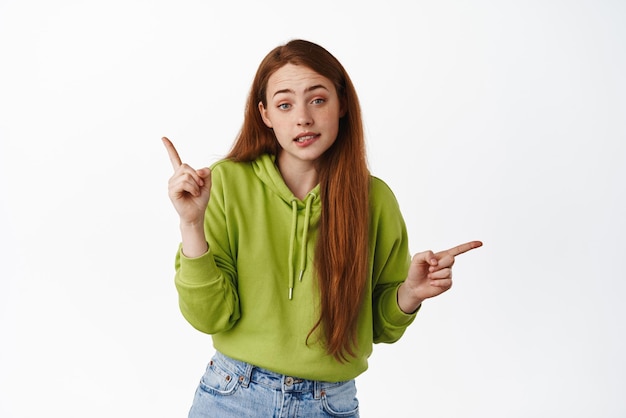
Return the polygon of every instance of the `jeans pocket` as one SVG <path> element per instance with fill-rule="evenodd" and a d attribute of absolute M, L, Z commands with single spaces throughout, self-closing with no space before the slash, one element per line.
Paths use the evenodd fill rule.
<path fill-rule="evenodd" d="M 239 379 L 229 371 L 221 367 L 216 362 L 211 361 L 200 381 L 199 387 L 206 392 L 218 395 L 230 395 L 234 393 L 240 385 Z"/>
<path fill-rule="evenodd" d="M 334 417 L 358 417 L 358 401 L 356 397 L 356 386 L 354 380 L 348 381 L 329 386 L 323 389 L 321 401 L 325 412 Z"/>

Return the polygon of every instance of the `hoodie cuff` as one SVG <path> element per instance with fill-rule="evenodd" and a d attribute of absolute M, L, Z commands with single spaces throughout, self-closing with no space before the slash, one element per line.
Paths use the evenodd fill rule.
<path fill-rule="evenodd" d="M 179 247 L 177 258 L 177 263 L 179 266 L 179 281 L 189 285 L 200 285 L 210 283 L 220 276 L 221 273 L 216 264 L 210 249 L 205 253 L 198 257 L 190 258 L 184 255 L 181 244 Z"/>
<path fill-rule="evenodd" d="M 398 285 L 393 292 L 389 292 L 389 297 L 386 298 L 383 312 L 385 312 L 385 319 L 391 324 L 398 326 L 406 326 L 412 323 L 415 318 L 417 314 L 420 310 L 422 305 L 421 305 L 412 313 L 408 314 L 401 310 L 398 304 L 397 297 Z"/>

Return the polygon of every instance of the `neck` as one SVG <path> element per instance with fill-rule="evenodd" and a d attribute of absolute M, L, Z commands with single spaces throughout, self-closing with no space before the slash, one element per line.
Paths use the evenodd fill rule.
<path fill-rule="evenodd" d="M 277 166 L 287 186 L 298 199 L 303 200 L 306 196 L 318 183 L 319 179 L 317 169 L 313 163 L 293 164 L 286 164 L 279 156 L 276 161 Z"/>

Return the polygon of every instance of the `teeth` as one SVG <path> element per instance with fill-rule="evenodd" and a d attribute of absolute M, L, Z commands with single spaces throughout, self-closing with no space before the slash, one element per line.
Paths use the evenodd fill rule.
<path fill-rule="evenodd" d="M 314 138 L 314 136 L 310 135 L 312 136 L 304 136 L 296 139 L 297 142 L 304 142 L 306 141 Z"/>

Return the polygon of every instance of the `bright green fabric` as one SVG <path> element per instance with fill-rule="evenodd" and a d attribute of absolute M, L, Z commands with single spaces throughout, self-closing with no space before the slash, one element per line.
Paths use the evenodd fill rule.
<path fill-rule="evenodd" d="M 367 360 L 372 351 L 372 343 L 396 342 L 416 316 L 403 313 L 397 305 L 397 288 L 406 277 L 410 260 L 406 228 L 395 197 L 386 184 L 373 176 L 371 181 L 370 262 L 371 277 L 360 317 L 358 333 L 358 356 L 345 363 L 340 363 L 326 353 L 317 331 L 307 340 L 307 336 L 318 318 L 319 294 L 314 273 L 314 253 L 321 207 L 317 186 L 304 201 L 295 198 L 284 182 L 271 157 L 266 155 L 250 163 L 218 162 L 212 168 L 212 191 L 206 215 L 205 230 L 210 250 L 205 255 L 192 259 L 185 257 L 179 249 L 176 259 L 176 283 L 182 313 L 192 326 L 212 336 L 215 348 L 228 356 L 280 373 L 307 379 L 330 381 L 340 381 L 354 378 L 367 369 Z M 293 296 L 289 298 L 290 277 L 294 277 Z M 305 224 L 307 199 L 310 204 L 307 226 Z M 305 268 L 300 281 L 298 272 L 301 266 Z"/>

